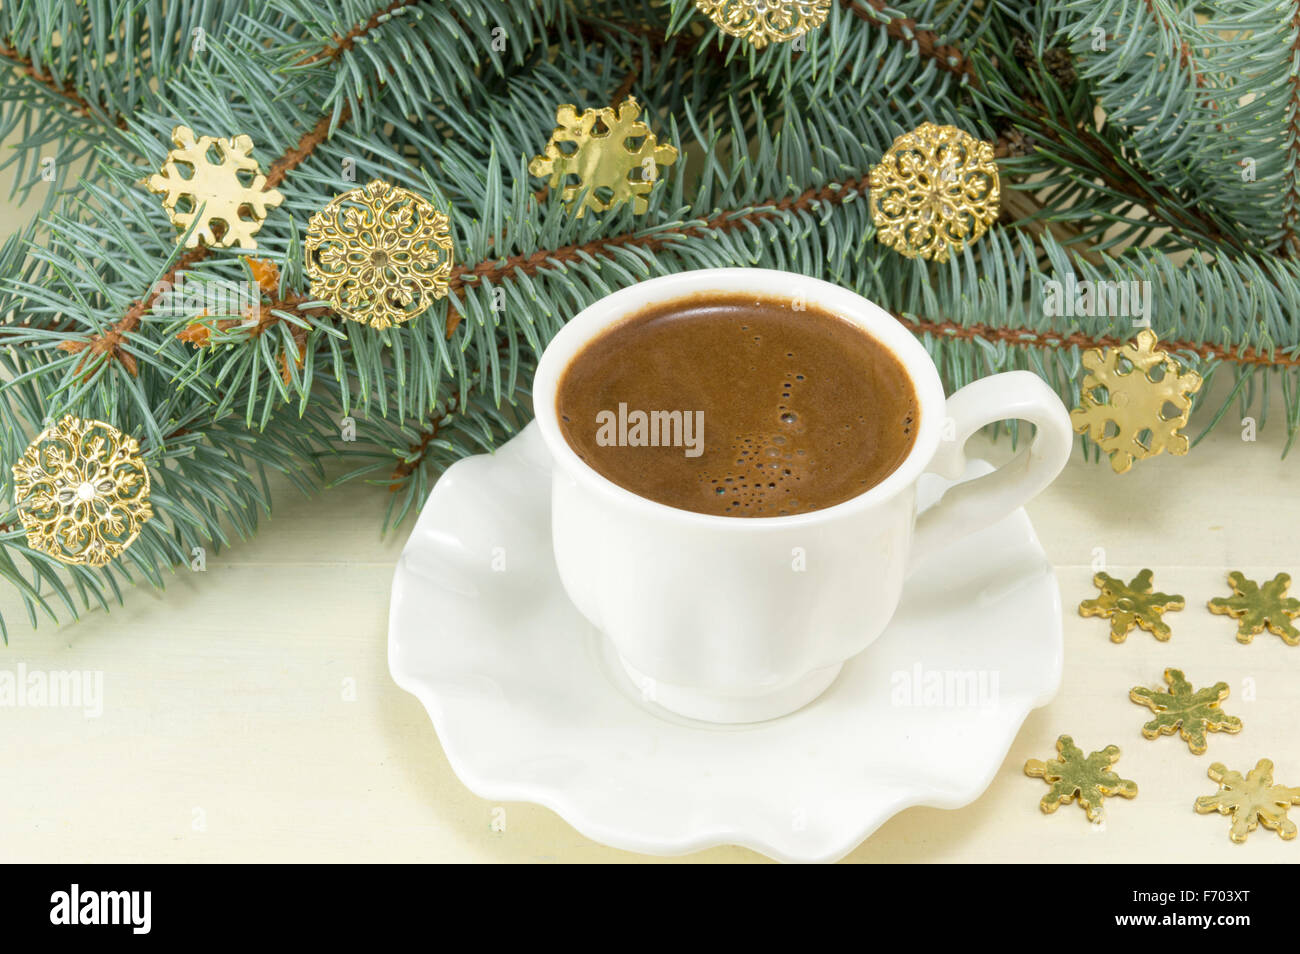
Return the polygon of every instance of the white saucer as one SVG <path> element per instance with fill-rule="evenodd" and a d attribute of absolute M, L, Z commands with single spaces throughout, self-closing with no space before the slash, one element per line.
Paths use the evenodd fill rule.
<path fill-rule="evenodd" d="M 738 844 L 785 861 L 832 861 L 844 856 L 892 815 L 915 804 L 951 809 L 968 804 L 987 787 L 1029 711 L 1048 702 L 1059 688 L 1063 649 L 1059 591 L 1051 568 L 1023 510 L 923 563 L 909 580 L 897 615 L 880 640 L 845 666 L 833 685 L 809 706 L 789 716 L 756 725 L 722 726 L 692 722 L 644 701 L 604 639 L 573 609 L 560 585 L 549 545 L 550 466 L 535 424 L 496 452 L 459 461 L 438 480 L 396 567 L 390 614 L 389 663 L 394 680 L 425 704 L 453 770 L 473 792 L 493 801 L 530 801 L 551 808 L 587 837 L 614 847 L 651 854 L 680 854 L 721 844 Z M 927 474 L 918 492 L 923 506 L 937 497 L 946 482 Z M 947 694 L 932 694 L 947 680 Z"/>

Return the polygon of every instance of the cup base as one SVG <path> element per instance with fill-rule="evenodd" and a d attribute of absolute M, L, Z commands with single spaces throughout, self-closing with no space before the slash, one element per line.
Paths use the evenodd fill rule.
<path fill-rule="evenodd" d="M 832 684 L 842 668 L 841 664 L 818 669 L 792 683 L 771 692 L 745 695 L 711 692 L 662 683 L 640 672 L 620 654 L 618 658 L 624 670 L 646 699 L 678 715 L 701 721 L 723 724 L 740 724 L 767 721 L 793 713 L 815 700 Z"/>

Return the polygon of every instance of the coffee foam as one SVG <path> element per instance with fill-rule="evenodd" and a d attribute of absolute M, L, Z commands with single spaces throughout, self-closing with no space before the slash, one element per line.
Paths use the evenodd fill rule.
<path fill-rule="evenodd" d="M 813 307 L 795 309 L 787 302 L 737 295 L 704 296 L 651 307 L 590 343 L 562 377 L 557 407 L 567 440 L 582 459 L 611 480 L 651 499 L 701 513 L 743 517 L 779 517 L 832 506 L 868 490 L 887 475 L 911 447 L 916 399 L 905 371 L 889 351 L 851 323 Z M 640 408 L 703 408 L 705 437 L 702 457 L 690 460 L 671 448 L 601 447 L 580 423 L 621 402 Z"/>
<path fill-rule="evenodd" d="M 776 405 L 775 426 L 768 432 L 734 435 L 731 444 L 733 465 L 721 471 L 700 473 L 700 483 L 709 485 L 715 495 L 724 501 L 724 514 L 740 516 L 782 516 L 802 512 L 800 485 L 818 463 L 800 439 L 804 431 L 800 420 L 799 385 L 809 379 L 802 371 L 788 370 L 779 384 L 780 401 Z M 901 429 L 906 436 L 912 433 L 913 415 L 907 414 Z M 866 424 L 866 415 L 860 415 L 857 422 Z M 795 359 L 795 352 L 786 352 L 786 358 Z M 859 484 L 868 485 L 868 480 L 862 477 Z M 844 446 L 841 439 L 834 446 Z"/>

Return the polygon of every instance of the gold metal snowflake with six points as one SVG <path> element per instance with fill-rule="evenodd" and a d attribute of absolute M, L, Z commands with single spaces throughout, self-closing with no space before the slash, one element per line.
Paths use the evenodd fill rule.
<path fill-rule="evenodd" d="M 161 169 L 145 182 L 150 191 L 163 196 L 162 204 L 173 224 L 183 231 L 199 220 L 186 242 L 187 248 L 202 244 L 215 247 L 257 248 L 255 234 L 259 231 L 271 207 L 279 206 L 285 197 L 277 188 L 266 188 L 267 178 L 262 173 L 258 161 L 251 156 L 253 141 L 247 134 L 226 138 L 208 136 L 196 137 L 192 129 L 182 125 L 172 130 L 173 149 L 169 153 Z"/>
<path fill-rule="evenodd" d="M 1158 337 L 1146 328 L 1134 340 L 1116 348 L 1086 350 L 1081 362 L 1088 371 L 1080 390 L 1080 404 L 1070 412 L 1075 432 L 1085 433 L 1104 452 L 1110 455 L 1111 468 L 1117 473 L 1129 471 L 1134 461 L 1149 458 L 1166 451 L 1174 455 L 1187 455 L 1190 442 L 1180 429 L 1188 424 L 1192 398 L 1203 383 L 1198 373 L 1186 370 L 1166 351 L 1157 349 Z"/>
<path fill-rule="evenodd" d="M 1080 616 L 1100 616 L 1110 620 L 1110 637 L 1113 642 L 1124 642 L 1132 629 L 1137 626 L 1151 633 L 1159 640 L 1164 641 L 1171 637 L 1171 629 L 1162 619 L 1164 612 L 1183 610 L 1185 603 L 1183 596 L 1152 592 L 1152 570 L 1143 568 L 1128 584 L 1103 572 L 1096 573 L 1092 582 L 1102 590 L 1098 598 L 1081 601 L 1079 608 Z"/>
<path fill-rule="evenodd" d="M 1218 812 L 1232 817 L 1229 837 L 1233 842 L 1242 843 L 1261 823 L 1267 828 L 1277 831 L 1283 840 L 1294 839 L 1297 833 L 1297 825 L 1287 817 L 1291 805 L 1300 805 L 1300 788 L 1273 784 L 1273 761 L 1261 758 L 1244 778 L 1239 772 L 1227 770 L 1223 763 L 1213 763 L 1208 770 L 1209 777 L 1221 786 L 1216 794 L 1197 798 L 1194 804 L 1195 811 L 1199 813 Z"/>
<path fill-rule="evenodd" d="M 1207 605 L 1210 612 L 1220 615 L 1228 615 L 1238 621 L 1237 640 L 1243 643 L 1251 643 L 1256 635 L 1265 629 L 1281 638 L 1290 646 L 1300 645 L 1300 631 L 1290 620 L 1300 616 L 1300 599 L 1286 597 L 1291 580 L 1288 574 L 1280 573 L 1272 580 L 1260 585 L 1248 579 L 1240 572 L 1234 571 L 1227 575 L 1235 595 L 1211 599 Z"/>
<path fill-rule="evenodd" d="M 661 170 L 677 161 L 678 153 L 674 146 L 660 142 L 645 122 L 641 121 L 641 106 L 630 95 L 617 106 L 579 111 L 571 104 L 560 105 L 556 111 L 556 126 L 543 152 L 530 161 L 529 170 L 532 175 L 547 178 L 551 189 L 559 188 L 564 202 L 572 208 L 576 206 L 575 217 L 582 218 L 588 209 L 603 212 L 631 201 L 633 214 L 644 214 L 648 209 L 647 197 L 662 174 Z"/>
<path fill-rule="evenodd" d="M 1102 816 L 1104 798 L 1116 795 L 1131 799 L 1139 793 L 1135 782 L 1121 778 L 1110 769 L 1120 758 L 1120 749 L 1113 744 L 1085 756 L 1068 735 L 1061 735 L 1056 744 L 1058 758 L 1047 761 L 1032 759 L 1026 761 L 1024 769 L 1027 776 L 1042 778 L 1052 786 L 1039 802 L 1043 813 L 1053 813 L 1063 804 L 1075 799 L 1084 810 L 1089 821 L 1096 821 Z"/>
<path fill-rule="evenodd" d="M 1164 678 L 1169 687 L 1168 691 L 1135 686 L 1130 692 L 1132 702 L 1147 706 L 1157 717 L 1143 726 L 1142 733 L 1145 738 L 1152 739 L 1178 731 L 1194 754 L 1203 754 L 1207 748 L 1206 731 L 1240 732 L 1242 721 L 1221 711 L 1220 704 L 1230 694 L 1227 682 L 1220 682 L 1208 688 L 1195 691 L 1179 669 L 1165 669 Z"/>

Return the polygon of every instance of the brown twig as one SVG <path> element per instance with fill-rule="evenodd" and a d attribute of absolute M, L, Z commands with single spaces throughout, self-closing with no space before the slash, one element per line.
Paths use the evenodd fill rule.
<path fill-rule="evenodd" d="M 0 42 L 0 57 L 11 61 L 19 72 L 45 88 L 53 95 L 71 101 L 76 111 L 85 118 L 92 118 L 96 113 L 105 114 L 104 108 L 94 104 L 84 96 L 69 82 L 63 81 L 36 66 L 34 61 L 7 43 Z M 127 122 L 124 116 L 118 115 L 110 118 L 118 129 L 125 129 Z"/>
<path fill-rule="evenodd" d="M 967 79 L 972 86 L 977 85 L 977 77 L 973 67 L 961 50 L 954 46 L 940 43 L 938 36 L 932 31 L 920 29 L 914 19 L 905 17 L 894 17 L 886 23 L 868 13 L 854 0 L 842 0 L 843 6 L 856 17 L 884 29 L 891 38 L 908 43 L 915 42 L 919 54 L 933 60 L 938 68 Z M 878 13 L 886 15 L 890 7 L 886 0 L 865 0 L 866 4 Z"/>
<path fill-rule="evenodd" d="M 283 181 L 287 174 L 303 162 L 329 136 L 332 120 L 331 115 L 323 115 L 313 127 L 304 133 L 295 147 L 276 160 L 268 170 L 266 178 L 266 188 L 275 188 Z M 338 122 L 340 125 L 351 117 L 351 105 L 345 102 L 340 110 Z"/>
<path fill-rule="evenodd" d="M 616 106 L 630 95 L 632 87 L 638 78 L 641 67 L 641 56 L 634 57 L 634 61 L 625 78 L 611 98 L 611 105 Z"/>
<path fill-rule="evenodd" d="M 769 202 L 745 212 L 721 212 L 701 225 L 644 235 L 626 233 L 616 236 L 593 240 L 586 243 L 536 251 L 527 255 L 515 255 L 504 259 L 483 261 L 473 266 L 459 266 L 453 269 L 448 287 L 459 296 L 468 281 L 522 272 L 531 277 L 544 266 L 578 260 L 590 256 L 611 257 L 613 250 L 621 248 L 637 248 L 654 251 L 675 240 L 683 238 L 702 237 L 712 233 L 726 232 L 788 212 L 805 210 L 816 202 L 842 203 L 846 198 L 867 191 L 867 180 L 863 177 L 808 190 L 798 196 Z M 446 333 L 449 338 L 461 321 L 461 315 L 452 308 L 448 313 Z"/>
<path fill-rule="evenodd" d="M 1015 327 L 998 327 L 981 324 L 963 325 L 949 321 L 938 321 L 893 313 L 895 318 L 916 334 L 930 334 L 940 337 L 967 340 L 979 339 L 1006 343 L 1014 346 L 1041 348 L 1077 347 L 1082 349 L 1116 347 L 1127 340 L 1113 336 L 1092 336 L 1081 332 L 1065 333 Z M 1186 340 L 1161 340 L 1161 348 L 1173 352 L 1191 352 L 1204 359 L 1214 359 L 1236 364 L 1271 367 L 1300 367 L 1300 355 L 1279 355 L 1262 352 L 1254 348 L 1228 347 Z"/>
<path fill-rule="evenodd" d="M 400 462 L 391 475 L 390 492 L 398 492 L 400 482 L 415 471 L 426 455 L 429 447 L 442 428 L 455 413 L 459 403 L 459 396 L 453 393 L 444 405 L 437 411 L 437 415 L 428 431 L 423 432 L 420 440 L 408 446 L 410 457 Z"/>
<path fill-rule="evenodd" d="M 1292 68 L 1289 78 L 1291 89 L 1290 117 L 1288 135 L 1288 150 L 1287 173 L 1290 179 L 1285 204 L 1281 250 L 1283 256 L 1292 259 L 1300 259 L 1300 73 Z M 1300 57 L 1300 0 L 1293 0 L 1295 8 L 1291 20 L 1291 26 L 1295 37 L 1291 49 L 1293 62 Z"/>
<path fill-rule="evenodd" d="M 395 0 L 385 7 L 375 12 L 372 16 L 362 23 L 355 25 L 344 34 L 336 34 L 331 38 L 333 42 L 321 50 L 298 61 L 296 66 L 304 66 L 323 61 L 333 61 L 346 52 L 350 51 L 358 40 L 380 26 L 383 21 L 399 10 L 416 5 L 420 0 Z"/>

